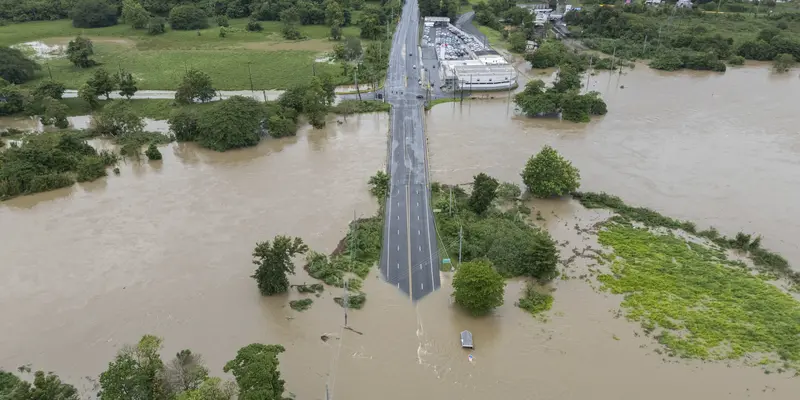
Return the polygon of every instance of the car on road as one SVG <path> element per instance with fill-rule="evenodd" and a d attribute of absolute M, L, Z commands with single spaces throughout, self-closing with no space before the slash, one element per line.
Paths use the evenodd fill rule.
<path fill-rule="evenodd" d="M 418 99 L 422 99 L 425 97 L 421 94 L 417 94 L 416 97 Z"/>
<path fill-rule="evenodd" d="M 413 65 L 413 69 L 416 69 L 417 68 L 415 64 Z"/>
<path fill-rule="evenodd" d="M 409 56 L 413 56 L 413 54 L 411 53 L 409 53 Z"/>

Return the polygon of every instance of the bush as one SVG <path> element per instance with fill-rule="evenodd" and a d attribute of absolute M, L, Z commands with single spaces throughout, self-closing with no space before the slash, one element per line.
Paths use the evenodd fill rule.
<path fill-rule="evenodd" d="M 91 181 L 107 175 L 106 170 L 106 166 L 102 158 L 93 156 L 83 158 L 78 164 L 76 172 L 77 176 L 76 177 L 78 182 L 82 182 Z"/>
<path fill-rule="evenodd" d="M 774 62 L 774 69 L 778 72 L 786 72 L 790 70 L 795 64 L 795 59 L 791 54 L 787 54 L 783 53 L 776 56 Z"/>
<path fill-rule="evenodd" d="M 251 18 L 248 22 L 246 26 L 246 30 L 252 32 L 259 32 L 263 30 L 263 28 L 261 24 L 256 20 Z"/>
<path fill-rule="evenodd" d="M 534 196 L 543 198 L 566 195 L 578 189 L 580 185 L 580 175 L 578 169 L 572 166 L 571 162 L 565 159 L 554 149 L 546 144 L 537 155 L 530 158 L 521 174 L 524 182 L 528 189 Z"/>
<path fill-rule="evenodd" d="M 162 155 L 154 143 L 151 143 L 145 152 L 145 154 L 149 160 L 153 161 L 156 160 L 160 160 L 162 159 Z"/>
<path fill-rule="evenodd" d="M 204 29 L 209 27 L 208 18 L 203 10 L 193 5 L 180 5 L 172 9 L 169 14 L 169 20 L 171 28 L 175 30 L 187 30 Z"/>
<path fill-rule="evenodd" d="M 290 301 L 290 308 L 291 308 L 296 311 L 304 311 L 309 309 L 313 303 L 313 299 L 303 299 L 299 300 L 294 300 Z"/>
<path fill-rule="evenodd" d="M 526 287 L 523 298 L 519 299 L 516 305 L 534 315 L 535 315 L 548 310 L 552 307 L 553 300 L 553 296 L 548 293 L 540 293 L 534 284 L 529 282 Z"/>
<path fill-rule="evenodd" d="M 0 103 L 0 116 L 14 114 L 23 111 L 30 102 L 27 93 L 20 88 L 14 85 L 11 85 L 0 88 L 0 98 L 6 99 Z"/>
<path fill-rule="evenodd" d="M 91 40 L 79 34 L 75 39 L 69 42 L 66 51 L 69 61 L 74 65 L 80 68 L 87 68 L 95 65 L 95 61 L 88 58 L 93 55 L 93 44 Z"/>
<path fill-rule="evenodd" d="M 103 0 L 79 0 L 73 8 L 70 14 L 72 21 L 72 25 L 77 28 L 94 28 L 111 26 L 117 24 L 117 11 L 116 7 Z"/>
<path fill-rule="evenodd" d="M 149 13 L 144 8 L 137 0 L 124 0 L 122 8 L 121 17 L 123 21 L 135 29 L 141 29 L 146 28 L 150 17 Z"/>
<path fill-rule="evenodd" d="M 229 21 L 227 16 L 223 15 L 218 15 L 216 18 L 216 22 L 219 27 L 229 27 Z"/>
<path fill-rule="evenodd" d="M 175 136 L 177 141 L 181 142 L 188 141 L 194 141 L 198 136 L 198 120 L 199 116 L 197 112 L 193 110 L 184 108 L 179 108 L 171 113 L 168 122 L 170 129 Z"/>
<path fill-rule="evenodd" d="M 745 58 L 739 55 L 735 55 L 730 57 L 728 61 L 729 65 L 739 66 L 744 65 L 745 61 Z"/>
<path fill-rule="evenodd" d="M 190 104 L 197 100 L 204 102 L 211 100 L 216 92 L 212 86 L 211 78 L 203 72 L 193 69 L 189 69 L 184 76 L 181 83 L 178 88 L 175 95 L 175 100 L 181 104 Z"/>
<path fill-rule="evenodd" d="M 152 17 L 148 22 L 147 28 L 149 35 L 157 35 L 165 33 L 165 19 L 160 17 Z"/>
<path fill-rule="evenodd" d="M 199 132 L 197 140 L 200 145 L 217 151 L 223 151 L 243 147 L 256 146 L 264 132 L 266 112 L 263 104 L 253 99 L 240 96 L 234 96 L 230 98 L 216 103 L 212 108 L 201 115 L 198 121 Z"/>
<path fill-rule="evenodd" d="M 29 80 L 33 79 L 35 72 L 41 68 L 36 62 L 26 57 L 21 51 L 7 47 L 0 47 L 0 79 L 10 83 L 19 84 L 23 83 Z"/>

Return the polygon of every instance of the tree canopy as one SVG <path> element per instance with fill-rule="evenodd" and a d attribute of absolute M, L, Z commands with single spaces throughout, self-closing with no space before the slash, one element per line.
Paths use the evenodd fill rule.
<path fill-rule="evenodd" d="M 453 278 L 454 297 L 456 303 L 474 315 L 483 315 L 504 303 L 503 299 L 505 284 L 504 278 L 493 268 L 491 262 L 484 260 L 478 260 L 470 262 L 461 263 Z"/>
<path fill-rule="evenodd" d="M 94 28 L 111 26 L 117 24 L 117 8 L 104 0 L 78 0 L 75 4 L 70 13 L 73 26 L 77 28 Z"/>
<path fill-rule="evenodd" d="M 211 78 L 204 72 L 194 69 L 188 69 L 177 89 L 175 96 L 175 100 L 181 104 L 190 104 L 198 100 L 201 102 L 206 102 L 212 99 L 215 93 L 215 89 L 213 88 Z"/>
<path fill-rule="evenodd" d="M 253 262 L 257 267 L 255 272 L 252 276 L 257 282 L 260 293 L 266 296 L 286 292 L 289 287 L 289 283 L 287 274 L 294 274 L 295 266 L 291 259 L 293 256 L 305 254 L 308 250 L 308 246 L 304 244 L 301 238 L 296 237 L 292 238 L 287 236 L 280 235 L 275 237 L 271 243 L 268 241 L 257 243 L 253 253 L 254 258 Z"/>
<path fill-rule="evenodd" d="M 284 389 L 285 381 L 280 378 L 278 355 L 286 350 L 282 345 L 267 345 L 254 343 L 240 349 L 234 359 L 229 361 L 224 367 L 223 371 L 232 373 L 239 387 L 239 400 L 281 400 Z"/>
<path fill-rule="evenodd" d="M 36 62 L 26 57 L 20 50 L 7 47 L 0 47 L 0 78 L 10 83 L 19 84 L 26 82 L 33 79 L 35 72 L 41 68 Z"/>
<path fill-rule="evenodd" d="M 572 166 L 571 162 L 565 159 L 554 149 L 546 144 L 539 153 L 529 159 L 521 174 L 524 182 L 528 189 L 534 196 L 544 198 L 556 196 L 562 196 L 577 190 L 580 185 L 580 175 L 578 169 Z"/>
<path fill-rule="evenodd" d="M 197 122 L 198 133 L 197 142 L 202 146 L 213 150 L 220 151 L 252 146 L 258 144 L 262 135 L 265 131 L 265 122 L 266 112 L 263 104 L 249 97 L 234 96 L 227 99 L 214 103 L 209 110 L 202 113 Z"/>
<path fill-rule="evenodd" d="M 208 18 L 205 12 L 201 9 L 193 5 L 188 4 L 174 7 L 169 14 L 169 22 L 172 29 L 177 30 L 189 30 L 204 29 L 209 27 Z"/>
<path fill-rule="evenodd" d="M 88 68 L 96 63 L 88 57 L 94 55 L 92 42 L 90 39 L 86 38 L 79 34 L 75 39 L 69 42 L 66 51 L 69 61 L 74 65 L 81 68 Z"/>
<path fill-rule="evenodd" d="M 484 173 L 480 173 L 474 177 L 473 184 L 473 190 L 469 200 L 469 206 L 476 214 L 481 214 L 487 210 L 497 195 L 497 189 L 499 185 L 498 181 Z"/>

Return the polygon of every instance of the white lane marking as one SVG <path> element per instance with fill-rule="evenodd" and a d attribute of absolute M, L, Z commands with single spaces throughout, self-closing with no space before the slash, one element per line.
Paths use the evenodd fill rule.
<path fill-rule="evenodd" d="M 421 290 L 424 290 L 424 284 L 421 283 Z"/>
<path fill-rule="evenodd" d="M 396 268 L 399 269 L 399 263 L 397 263 Z"/>
<path fill-rule="evenodd" d="M 419 202 L 416 202 L 416 206 L 419 207 Z"/>
<path fill-rule="evenodd" d="M 399 251 L 399 245 L 397 245 L 397 251 Z"/>
<path fill-rule="evenodd" d="M 417 219 L 420 220 L 420 216 L 418 214 Z"/>
<path fill-rule="evenodd" d="M 421 233 L 419 229 L 418 231 L 418 235 L 422 234 Z"/>
<path fill-rule="evenodd" d="M 422 252 L 421 251 L 421 246 L 418 246 L 418 251 Z"/>
<path fill-rule="evenodd" d="M 397 206 L 399 207 L 400 206 L 400 202 L 397 202 Z"/>
<path fill-rule="evenodd" d="M 398 228 L 397 232 L 398 236 L 400 234 L 400 230 Z"/>

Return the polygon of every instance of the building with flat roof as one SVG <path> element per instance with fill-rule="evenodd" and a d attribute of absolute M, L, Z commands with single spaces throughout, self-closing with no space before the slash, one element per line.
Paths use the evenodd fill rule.
<path fill-rule="evenodd" d="M 505 90 L 512 89 L 517 86 L 517 72 L 515 68 L 509 64 L 487 64 L 479 60 L 449 60 L 445 61 L 441 61 L 441 67 L 440 71 L 444 84 L 453 88 L 465 90 L 476 91 Z"/>

